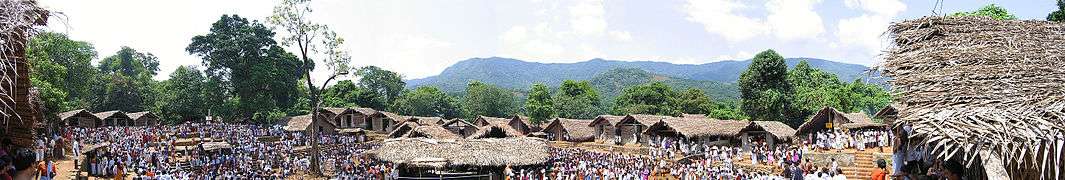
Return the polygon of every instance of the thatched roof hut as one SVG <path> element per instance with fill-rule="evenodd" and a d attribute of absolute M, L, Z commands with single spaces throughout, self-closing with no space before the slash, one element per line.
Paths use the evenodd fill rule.
<path fill-rule="evenodd" d="M 591 122 L 587 125 L 594 128 L 595 136 L 596 141 L 602 142 L 606 142 L 610 140 L 615 137 L 616 132 L 616 128 L 614 125 L 627 116 L 602 115 L 599 115 Z"/>
<path fill-rule="evenodd" d="M 747 127 L 750 122 L 733 120 L 716 120 L 705 118 L 695 118 L 669 117 L 660 120 L 649 127 L 643 133 L 648 135 L 671 136 L 680 136 L 688 138 L 722 137 L 727 138 L 735 137 L 743 128 Z"/>
<path fill-rule="evenodd" d="M 498 126 L 512 132 L 508 132 L 508 134 L 513 133 L 519 136 L 523 136 L 529 133 L 531 129 L 529 125 L 520 118 L 519 117 L 505 118 L 491 117 L 483 116 L 479 116 L 474 120 L 473 124 L 479 126 L 481 130 L 486 129 L 482 127 L 489 126 Z"/>
<path fill-rule="evenodd" d="M 75 110 L 64 112 L 57 114 L 59 120 L 66 123 L 67 125 L 79 127 L 86 127 L 90 128 L 100 126 L 104 125 L 103 124 L 102 120 L 97 117 L 90 112 L 84 109 Z"/>
<path fill-rule="evenodd" d="M 480 126 L 477 131 L 467 137 L 469 139 L 494 138 L 520 137 L 525 136 L 519 131 L 514 129 L 508 125 L 496 123 L 493 123 L 486 126 Z"/>
<path fill-rule="evenodd" d="M 103 121 L 105 126 L 133 126 L 133 120 L 125 113 L 121 111 L 113 110 L 115 111 L 110 111 L 95 113 L 94 116 L 95 116 Z"/>
<path fill-rule="evenodd" d="M 334 134 L 336 131 L 336 126 L 330 122 L 322 120 L 318 121 L 317 125 L 312 125 L 313 120 L 311 114 L 302 115 L 287 117 L 277 122 L 282 125 L 284 130 L 293 132 L 296 131 L 308 132 L 312 129 L 309 128 L 318 127 L 319 133 L 326 134 Z M 326 117 L 324 115 L 319 117 L 323 119 Z"/>
<path fill-rule="evenodd" d="M 463 119 L 453 119 L 440 126 L 450 131 L 459 135 L 463 137 L 467 137 L 475 133 L 479 128 L 471 123 L 470 123 Z"/>
<path fill-rule="evenodd" d="M 545 140 L 534 138 L 518 138 L 455 140 L 439 140 L 423 138 L 401 138 L 385 140 L 372 154 L 378 160 L 409 166 L 434 167 L 432 168 L 464 166 L 485 167 L 524 166 L 541 165 L 547 162 L 551 155 Z"/>
<path fill-rule="evenodd" d="M 595 134 L 595 128 L 587 125 L 594 120 L 580 119 L 557 118 L 548 123 L 546 127 L 541 131 L 554 137 L 550 140 L 578 142 L 585 142 L 594 140 Z"/>
<path fill-rule="evenodd" d="M 808 120 L 797 128 L 796 131 L 797 135 L 818 132 L 826 130 L 843 129 L 881 128 L 885 126 L 884 124 L 873 122 L 866 114 L 858 112 L 856 113 L 843 113 L 831 107 L 824 107 L 816 113 Z"/>
<path fill-rule="evenodd" d="M 972 170 L 984 173 L 990 179 L 1065 179 L 1065 95 L 1065 27 L 1064 23 L 1030 20 L 996 20 L 985 17 L 927 17 L 895 23 L 888 29 L 895 45 L 885 56 L 884 73 L 894 79 L 890 81 L 896 93 L 895 100 L 898 118 L 895 124 L 912 126 L 911 140 L 920 139 L 919 146 L 929 147 L 938 160 L 960 160 Z"/>
<path fill-rule="evenodd" d="M 448 130 L 440 126 L 417 126 L 407 133 L 398 137 L 414 138 L 421 137 L 435 139 L 462 139 L 463 137 Z"/>
<path fill-rule="evenodd" d="M 880 119 L 885 124 L 894 124 L 895 119 L 897 119 L 897 117 L 898 111 L 892 105 L 888 105 L 877 112 L 873 117 L 876 119 Z"/>
<path fill-rule="evenodd" d="M 126 114 L 133 120 L 134 125 L 139 126 L 148 126 L 157 125 L 159 122 L 159 117 L 155 115 L 155 114 L 148 111 L 141 111 L 143 112 L 138 112 Z"/>
<path fill-rule="evenodd" d="M 745 132 L 754 131 L 763 131 L 767 133 L 780 140 L 786 140 L 795 137 L 796 130 L 785 124 L 781 122 L 777 121 L 751 121 L 748 126 L 742 129 L 741 133 Z"/>

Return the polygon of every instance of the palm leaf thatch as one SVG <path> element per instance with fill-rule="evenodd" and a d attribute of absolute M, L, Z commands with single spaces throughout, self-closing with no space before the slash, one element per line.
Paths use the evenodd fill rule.
<path fill-rule="evenodd" d="M 913 130 L 911 137 L 923 139 L 922 144 L 932 149 L 939 159 L 962 158 L 970 168 L 979 153 L 986 152 L 982 158 L 999 158 L 1014 179 L 1031 179 L 1035 176 L 1051 179 L 1064 179 L 1065 156 L 1065 64 L 1065 24 L 1030 20 L 996 20 L 984 17 L 927 17 L 894 23 L 889 29 L 894 45 L 885 57 L 884 73 L 892 78 L 898 113 L 896 124 L 910 124 Z"/>
<path fill-rule="evenodd" d="M 37 121 L 43 118 L 39 112 L 38 107 L 31 104 L 30 97 L 29 63 L 26 57 L 26 45 L 30 37 L 38 32 L 37 27 L 46 25 L 50 12 L 39 6 L 35 0 L 2 0 L 0 4 L 0 75 L 0 114 L 5 126 L 2 132 L 3 137 L 10 138 L 16 147 L 28 147 L 32 145 Z"/>
<path fill-rule="evenodd" d="M 521 137 L 521 138 L 484 139 L 464 140 L 441 140 L 422 138 L 402 138 L 385 140 L 380 147 L 371 153 L 375 158 L 387 162 L 417 166 L 441 167 L 458 166 L 492 167 L 541 165 L 547 162 L 550 157 L 550 153 L 546 141 L 541 139 Z"/>
<path fill-rule="evenodd" d="M 752 121 L 747 127 L 743 129 L 744 131 L 751 130 L 762 130 L 780 139 L 789 139 L 795 137 L 796 130 L 785 124 L 781 122 L 777 121 Z"/>
<path fill-rule="evenodd" d="M 556 118 L 548 124 L 543 130 L 544 133 L 550 133 L 563 140 L 575 142 L 585 142 L 594 140 L 595 134 L 595 127 L 588 126 L 593 120 L 579 119 Z"/>
<path fill-rule="evenodd" d="M 721 120 L 702 118 L 669 117 L 660 120 L 652 125 L 645 131 L 642 133 L 647 134 L 653 134 L 672 133 L 689 138 L 718 137 L 734 137 L 751 122 L 732 120 Z"/>

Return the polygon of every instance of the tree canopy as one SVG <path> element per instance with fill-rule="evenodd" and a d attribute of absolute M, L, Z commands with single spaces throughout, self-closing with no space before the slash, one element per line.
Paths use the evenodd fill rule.
<path fill-rule="evenodd" d="M 31 66 L 30 76 L 32 85 L 38 88 L 45 108 L 44 114 L 48 115 L 80 108 L 88 108 L 94 96 L 92 88 L 97 86 L 99 70 L 92 65 L 91 61 L 97 54 L 93 46 L 89 42 L 71 40 L 64 34 L 53 32 L 43 32 L 31 38 L 27 45 L 26 54 Z"/>
<path fill-rule="evenodd" d="M 163 120 L 170 121 L 174 123 L 189 121 L 198 121 L 203 120 L 207 113 L 206 106 L 207 102 L 203 93 L 206 79 L 202 72 L 191 66 L 179 66 L 175 71 L 171 73 L 168 80 L 162 82 L 161 86 L 160 97 L 158 102 L 159 110 L 156 114 Z"/>
<path fill-rule="evenodd" d="M 232 100 L 237 104 L 236 111 L 231 117 L 247 117 L 259 122 L 265 122 L 276 120 L 278 112 L 290 111 L 299 101 L 298 90 L 296 84 L 301 79 L 300 62 L 293 54 L 287 52 L 273 40 L 275 33 L 262 24 L 256 21 L 250 21 L 237 15 L 223 15 L 219 20 L 213 23 L 209 33 L 192 37 L 192 43 L 185 49 L 190 53 L 201 57 L 206 68 L 206 75 L 214 81 L 207 84 L 221 87 L 207 87 L 210 89 L 231 91 L 234 96 Z"/>
<path fill-rule="evenodd" d="M 675 106 L 675 101 L 676 93 L 667 85 L 661 82 L 654 82 L 626 88 L 615 100 L 614 114 L 649 114 L 660 115 L 677 116 L 682 113 Z"/>
<path fill-rule="evenodd" d="M 950 16 L 985 16 L 993 18 L 999 20 L 1015 20 L 1017 17 L 1010 13 L 1004 8 L 995 4 L 988 4 L 975 11 L 969 12 L 956 12 Z"/>
<path fill-rule="evenodd" d="M 545 84 L 537 83 L 532 86 L 524 106 L 526 115 L 529 116 L 530 120 L 538 123 L 543 122 L 547 120 L 556 116 L 556 113 L 554 109 L 554 103 L 551 97 L 548 87 Z"/>
<path fill-rule="evenodd" d="M 1048 21 L 1061 22 L 1065 22 L 1065 0 L 1057 0 L 1057 5 L 1058 9 L 1048 14 L 1047 19 Z"/>
<path fill-rule="evenodd" d="M 516 100 L 513 92 L 493 85 L 487 84 L 477 81 L 471 81 L 466 88 L 466 94 L 463 105 L 468 117 L 484 116 L 499 117 L 507 117 L 513 115 L 516 109 Z"/>
<path fill-rule="evenodd" d="M 589 81 L 583 81 L 565 80 L 559 87 L 559 89 L 553 98 L 554 100 L 554 108 L 560 118 L 590 119 L 604 113 L 601 107 L 598 93 L 596 89 L 591 85 Z"/>
<path fill-rule="evenodd" d="M 396 100 L 392 107 L 395 112 L 406 115 L 424 116 L 449 118 L 455 118 L 462 115 L 458 101 L 454 98 L 447 95 L 435 87 L 426 86 L 424 87 L 419 87 L 412 91 L 403 92 Z"/>
<path fill-rule="evenodd" d="M 802 123 L 801 117 L 797 117 L 796 110 L 793 106 L 790 97 L 794 92 L 792 85 L 787 80 L 787 66 L 784 61 L 784 58 L 772 50 L 766 50 L 756 55 L 747 70 L 742 73 L 738 82 L 741 94 L 741 107 L 747 116 L 755 120 L 772 121 L 780 121 L 795 127 Z"/>

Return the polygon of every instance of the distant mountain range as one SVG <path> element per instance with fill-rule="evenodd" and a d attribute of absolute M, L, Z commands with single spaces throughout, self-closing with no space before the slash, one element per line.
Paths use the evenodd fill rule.
<path fill-rule="evenodd" d="M 723 61 L 701 64 L 676 64 L 664 62 L 640 61 L 624 61 L 597 59 L 573 63 L 545 63 L 531 62 L 514 59 L 497 57 L 489 58 L 474 58 L 461 61 L 445 69 L 441 74 L 424 78 L 407 80 L 407 88 L 422 86 L 436 86 L 447 92 L 462 92 L 469 81 L 476 80 L 510 89 L 521 90 L 527 89 L 534 83 L 543 83 L 554 88 L 565 80 L 592 80 L 598 75 L 615 69 L 624 68 L 641 69 L 649 77 L 666 82 L 681 90 L 691 87 L 701 88 L 716 99 L 720 98 L 731 99 L 738 98 L 738 91 L 735 84 L 741 74 L 751 62 L 750 60 L 734 61 Z M 787 58 L 786 62 L 791 68 L 801 60 L 807 60 L 811 66 L 838 75 L 841 80 L 848 82 L 858 78 L 870 79 L 866 72 L 869 68 L 862 65 L 837 62 L 822 59 L 810 58 Z M 630 85 L 630 83 L 618 83 L 619 86 L 606 85 L 604 80 L 599 83 L 592 83 L 598 86 L 620 88 Z M 621 91 L 616 89 L 599 89 L 604 94 L 609 96 Z M 634 82 L 649 82 L 650 79 L 638 78 L 628 78 Z M 642 73 L 629 71 L 625 73 Z M 598 79 L 609 79 L 607 76 Z M 879 75 L 875 72 L 873 78 Z"/>

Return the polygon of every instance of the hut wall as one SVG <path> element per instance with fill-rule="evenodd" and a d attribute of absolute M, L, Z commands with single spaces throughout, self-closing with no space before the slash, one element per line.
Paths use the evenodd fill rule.
<path fill-rule="evenodd" d="M 641 132 L 646 129 L 646 126 L 641 125 L 637 124 L 624 124 L 618 126 L 616 136 L 619 136 L 622 144 L 646 144 L 648 137 L 646 135 Z"/>
<path fill-rule="evenodd" d="M 616 133 L 616 128 L 612 125 L 608 123 L 600 123 L 595 125 L 595 128 L 596 140 L 602 142 L 611 142 L 614 140 Z"/>

